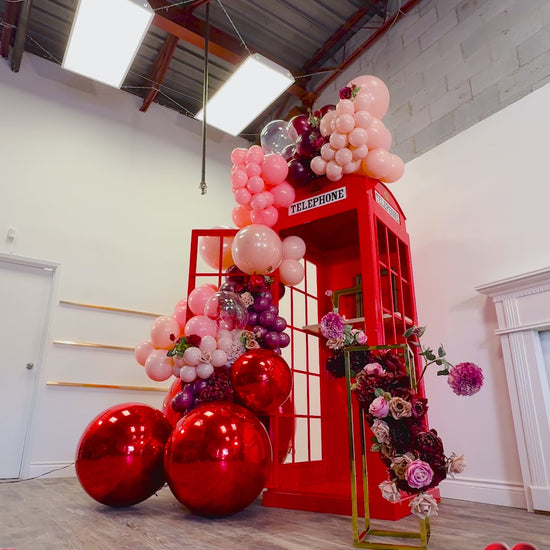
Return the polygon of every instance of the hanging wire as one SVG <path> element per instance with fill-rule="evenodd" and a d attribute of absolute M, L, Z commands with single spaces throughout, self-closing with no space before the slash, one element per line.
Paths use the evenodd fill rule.
<path fill-rule="evenodd" d="M 217 0 L 217 2 L 223 11 L 230 23 L 243 46 L 245 48 L 249 55 L 252 55 L 250 50 L 247 45 L 242 36 L 223 5 L 221 1 L 222 0 Z"/>
<path fill-rule="evenodd" d="M 203 111 L 202 130 L 202 155 L 201 178 L 200 186 L 201 195 L 205 195 L 207 192 L 206 175 L 206 153 L 207 121 L 208 84 L 209 39 L 210 29 L 209 11 L 210 7 L 208 2 L 205 7 L 205 31 L 204 64 L 203 87 L 203 98 L 202 107 Z"/>

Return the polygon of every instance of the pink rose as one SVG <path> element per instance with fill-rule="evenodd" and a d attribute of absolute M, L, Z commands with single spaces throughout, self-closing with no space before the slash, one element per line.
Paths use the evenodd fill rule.
<path fill-rule="evenodd" d="M 405 473 L 406 481 L 411 488 L 420 489 L 429 485 L 433 478 L 434 472 L 429 464 L 421 460 L 418 459 L 413 461 L 408 465 Z"/>
<path fill-rule="evenodd" d="M 437 501 L 430 495 L 426 493 L 421 493 L 412 500 L 410 504 L 412 514 L 413 514 L 422 519 L 424 519 L 431 516 L 438 515 L 438 508 Z"/>
<path fill-rule="evenodd" d="M 378 418 L 383 418 L 387 416 L 390 410 L 389 403 L 383 396 L 379 396 L 374 399 L 371 403 L 369 407 L 369 413 Z"/>
<path fill-rule="evenodd" d="M 384 370 L 379 363 L 369 363 L 362 369 L 369 375 L 383 375 L 385 371 Z"/>
<path fill-rule="evenodd" d="M 384 481 L 378 485 L 384 499 L 392 503 L 400 502 L 401 498 L 401 495 L 394 482 L 390 481 Z"/>
<path fill-rule="evenodd" d="M 390 432 L 388 424 L 382 420 L 376 419 L 371 426 L 371 430 L 380 444 L 391 444 L 391 439 Z"/>

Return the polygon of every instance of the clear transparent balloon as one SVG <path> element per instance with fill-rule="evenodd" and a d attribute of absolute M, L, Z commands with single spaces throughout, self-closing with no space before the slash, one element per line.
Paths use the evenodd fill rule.
<path fill-rule="evenodd" d="M 246 327 L 248 319 L 248 312 L 246 307 L 241 301 L 236 293 L 228 291 L 218 291 L 207 301 L 205 308 L 205 313 L 210 319 L 215 319 L 219 328 L 224 330 L 243 329 Z"/>
<path fill-rule="evenodd" d="M 287 147 L 296 145 L 292 133 L 293 128 L 289 126 L 288 122 L 281 120 L 274 120 L 267 124 L 262 130 L 260 136 L 260 142 L 262 148 L 266 154 L 283 154 L 283 153 Z M 288 150 L 286 152 L 288 155 Z"/>

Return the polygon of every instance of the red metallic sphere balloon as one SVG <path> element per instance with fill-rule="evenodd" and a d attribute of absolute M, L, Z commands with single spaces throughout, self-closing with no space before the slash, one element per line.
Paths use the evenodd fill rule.
<path fill-rule="evenodd" d="M 272 461 L 271 445 L 268 434 L 256 415 L 237 404 L 217 401 L 200 405 L 181 419 L 167 442 L 164 462 L 167 481 L 174 496 L 194 514 L 209 517 L 221 517 L 235 513 L 245 508 L 258 496 L 265 485 Z"/>
<path fill-rule="evenodd" d="M 83 488 L 92 498 L 105 505 L 116 507 L 122 507 L 134 505 L 148 498 L 161 488 L 165 481 L 163 466 L 164 449 L 172 428 L 165 416 L 158 410 L 144 404 L 134 403 L 127 403 L 114 406 L 99 414 L 86 428 L 78 444 L 75 464 L 77 477 Z"/>
<path fill-rule="evenodd" d="M 286 361 L 277 353 L 268 349 L 253 349 L 241 355 L 234 363 L 231 370 L 231 379 L 234 390 L 240 402 L 249 409 L 257 413 L 268 413 L 275 412 L 286 400 L 289 396 L 292 388 L 292 373 Z"/>
<path fill-rule="evenodd" d="M 292 450 L 294 444 L 295 428 L 295 409 L 292 397 L 290 397 L 278 408 L 277 412 L 269 416 L 259 416 L 260 420 L 268 432 L 273 443 L 274 453 L 280 464 L 284 463 L 288 455 Z"/>

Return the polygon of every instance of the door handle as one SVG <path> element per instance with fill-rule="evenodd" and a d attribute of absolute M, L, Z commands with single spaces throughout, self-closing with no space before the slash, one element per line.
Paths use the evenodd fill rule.
<path fill-rule="evenodd" d="M 34 363 L 33 362 L 29 362 L 26 364 L 26 368 L 29 370 L 33 369 L 34 365 Z"/>

